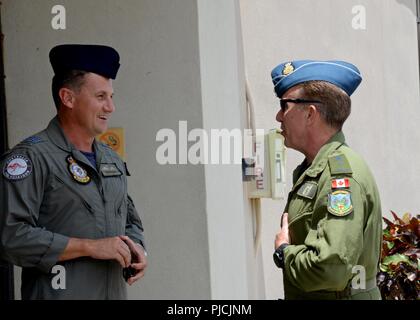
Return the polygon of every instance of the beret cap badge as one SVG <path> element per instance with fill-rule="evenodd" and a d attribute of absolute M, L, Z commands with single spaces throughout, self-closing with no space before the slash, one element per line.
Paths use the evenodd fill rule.
<path fill-rule="evenodd" d="M 294 67 L 292 63 L 293 62 L 290 62 L 286 63 L 283 69 L 282 74 L 284 75 L 288 75 L 294 71 Z"/>

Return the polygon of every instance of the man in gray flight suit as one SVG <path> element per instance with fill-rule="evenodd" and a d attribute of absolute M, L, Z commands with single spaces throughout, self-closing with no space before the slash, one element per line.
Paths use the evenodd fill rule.
<path fill-rule="evenodd" d="M 322 61 L 300 60 L 280 64 L 272 72 L 272 78 L 281 108 L 277 115 L 277 119 L 281 124 L 282 134 L 285 140 L 285 145 L 304 154 L 306 160 L 293 172 L 293 187 L 289 195 L 282 221 L 282 227 L 276 237 L 274 259 L 277 266 L 283 269 L 285 299 L 381 299 L 380 293 L 376 283 L 376 277 L 380 255 L 382 234 L 382 224 L 380 199 L 375 180 L 364 160 L 345 143 L 342 127 L 350 113 L 351 103 L 350 96 L 356 89 L 362 80 L 359 70 L 352 64 L 342 61 Z"/>
<path fill-rule="evenodd" d="M 95 136 L 106 131 L 110 116 L 115 109 L 111 79 L 115 79 L 119 66 L 119 54 L 112 47 L 96 45 L 59 45 L 50 50 L 50 60 L 55 74 L 52 83 L 52 91 L 57 110 L 57 116 L 53 118 L 46 129 L 26 139 L 2 156 L 0 164 L 2 171 L 0 179 L 0 252 L 2 257 L 12 263 L 22 267 L 22 299 L 125 299 L 127 294 L 124 278 L 131 285 L 143 276 L 147 265 L 142 224 L 132 200 L 127 192 L 127 170 L 124 162 L 107 146 L 95 140 Z"/>

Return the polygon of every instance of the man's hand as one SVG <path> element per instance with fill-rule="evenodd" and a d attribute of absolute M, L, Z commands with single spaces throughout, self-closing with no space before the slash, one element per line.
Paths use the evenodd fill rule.
<path fill-rule="evenodd" d="M 281 245 L 285 243 L 289 244 L 289 237 L 288 218 L 288 213 L 283 213 L 282 219 L 282 223 L 279 231 L 276 235 L 274 245 L 274 249 L 277 249 Z"/>
<path fill-rule="evenodd" d="M 130 250 L 133 257 L 133 260 L 129 266 L 137 270 L 135 276 L 130 277 L 127 281 L 128 284 L 131 285 L 138 280 L 144 276 L 146 267 L 147 267 L 147 261 L 145 253 L 143 248 L 138 244 L 134 242 L 127 236 L 120 236 L 120 240 L 121 239 L 126 242 Z"/>
<path fill-rule="evenodd" d="M 123 268 L 129 266 L 131 262 L 131 257 L 130 250 L 127 244 L 119 237 L 113 237 L 109 238 L 105 238 L 96 240 L 89 240 L 90 250 L 90 256 L 95 259 L 108 260 L 117 260 Z"/>
<path fill-rule="evenodd" d="M 107 260 L 117 260 L 122 267 L 128 267 L 131 262 L 131 256 L 129 246 L 119 237 L 109 237 L 111 238 L 95 239 L 88 239 L 70 238 L 70 239 L 65 249 L 59 257 L 59 261 L 64 261 L 86 256 L 96 259 Z"/>

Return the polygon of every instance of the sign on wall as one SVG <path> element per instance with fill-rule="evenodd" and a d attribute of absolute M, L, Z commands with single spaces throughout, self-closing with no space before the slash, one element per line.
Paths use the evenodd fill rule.
<path fill-rule="evenodd" d="M 124 128 L 108 128 L 108 130 L 104 133 L 103 134 L 98 136 L 98 140 L 106 144 L 121 157 L 121 158 L 125 160 L 125 147 L 124 132 Z"/>

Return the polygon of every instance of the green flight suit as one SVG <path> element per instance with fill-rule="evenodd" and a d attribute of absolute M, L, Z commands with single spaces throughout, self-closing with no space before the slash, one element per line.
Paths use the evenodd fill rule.
<path fill-rule="evenodd" d="M 363 159 L 346 145 L 343 133 L 339 131 L 320 149 L 310 167 L 305 168 L 305 161 L 293 172 L 293 185 L 285 210 L 289 215 L 289 225 L 290 245 L 284 249 L 284 287 L 286 299 L 380 299 L 379 289 L 375 286 L 382 239 L 382 221 L 380 199 L 375 180 Z M 365 289 L 350 289 L 353 276 L 358 278 L 356 284 L 363 275 L 359 266 L 364 267 L 366 284 Z M 338 181 L 345 181 L 342 186 L 335 185 Z"/>
<path fill-rule="evenodd" d="M 3 259 L 22 267 L 22 299 L 126 299 L 126 285 L 122 275 L 122 268 L 116 260 L 98 260 L 88 257 L 58 262 L 58 258 L 65 248 L 70 237 L 96 239 L 125 235 L 144 247 L 143 227 L 133 203 L 127 192 L 127 174 L 124 162 L 107 145 L 94 141 L 97 167 L 93 167 L 89 160 L 68 141 L 55 116 L 45 130 L 25 140 L 3 155 L 0 162 L 2 173 L 0 179 L 0 252 Z M 60 272 L 51 270 L 56 263 L 65 267 L 65 289 L 54 287 L 52 281 Z M 90 179 L 88 183 L 81 183 L 76 180 L 83 180 L 83 172 L 80 168 L 84 169 Z M 69 155 L 79 165 L 70 170 Z"/>

